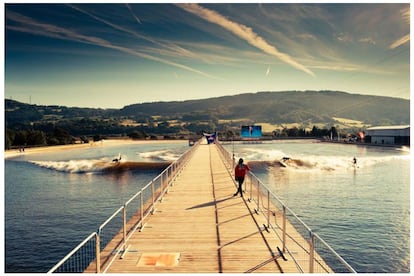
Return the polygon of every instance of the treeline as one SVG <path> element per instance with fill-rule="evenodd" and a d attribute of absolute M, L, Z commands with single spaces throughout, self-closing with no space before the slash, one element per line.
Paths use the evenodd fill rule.
<path fill-rule="evenodd" d="M 66 130 L 59 128 L 55 128 L 53 132 L 49 133 L 39 130 L 18 130 L 6 129 L 5 142 L 5 148 L 8 149 L 24 147 L 40 146 L 53 145 L 59 145 L 72 144 L 76 142 L 77 140 L 81 142 L 87 143 L 89 142 L 88 138 L 82 136 L 77 139 L 73 136 L 69 134 Z"/>
<path fill-rule="evenodd" d="M 212 132 L 215 128 L 215 124 L 203 123 L 188 123 L 181 125 L 175 125 L 168 122 L 153 123 L 148 125 L 138 125 L 136 126 L 122 125 L 116 120 L 106 119 L 108 120 L 92 119 L 81 119 L 79 120 L 64 120 L 54 123 L 47 123 L 21 124 L 13 129 L 6 127 L 5 136 L 5 149 L 38 146 L 61 145 L 79 143 L 87 143 L 91 140 L 96 141 L 107 138 L 114 137 L 128 137 L 132 139 L 186 139 L 191 136 L 196 135 L 202 135 L 203 132 Z"/>
<path fill-rule="evenodd" d="M 331 136 L 337 137 L 338 135 L 337 129 L 335 127 L 331 127 L 330 129 L 323 128 L 319 128 L 315 126 L 314 125 L 311 131 L 310 131 L 303 128 L 294 127 L 290 128 L 284 128 L 280 131 L 273 131 L 273 136 L 280 137 L 320 137 Z"/>
<path fill-rule="evenodd" d="M 300 128 L 296 127 L 288 128 L 286 127 L 280 130 L 275 130 L 270 135 L 274 138 L 297 138 L 304 137 L 302 138 L 312 137 L 316 138 L 335 137 L 341 136 L 343 139 L 347 136 L 357 136 L 358 130 L 354 130 L 355 133 L 351 132 L 353 131 L 339 134 L 335 127 L 327 128 L 320 128 L 313 126 L 312 130 L 308 130 L 304 128 Z M 222 138 L 222 139 L 229 140 L 236 138 L 240 138 L 240 132 L 229 129 L 219 134 Z"/>
<path fill-rule="evenodd" d="M 227 129 L 224 131 L 218 131 L 221 139 L 233 139 L 240 136 L 240 130 L 236 127 L 217 126 L 213 123 L 207 124 L 190 124 L 183 126 L 170 126 L 167 122 L 156 126 L 148 127 L 139 126 L 135 127 L 125 127 L 117 126 L 116 129 L 120 128 L 121 131 L 114 133 L 114 129 L 111 131 L 105 131 L 106 127 L 100 130 L 96 129 L 94 134 L 79 134 L 79 131 L 75 132 L 79 135 L 73 135 L 73 132 L 65 128 L 57 127 L 45 130 L 36 129 L 24 130 L 20 130 L 6 129 L 5 142 L 5 149 L 39 146 L 61 145 L 79 143 L 87 143 L 90 141 L 98 141 L 110 137 L 128 137 L 132 139 L 189 139 L 187 137 L 200 136 L 205 132 L 210 133 L 222 129 Z M 338 137 L 338 133 L 335 127 L 328 129 L 314 126 L 311 131 L 301 128 L 294 127 L 290 128 L 285 128 L 279 131 L 274 131 L 270 134 L 272 138 L 305 137 Z"/>

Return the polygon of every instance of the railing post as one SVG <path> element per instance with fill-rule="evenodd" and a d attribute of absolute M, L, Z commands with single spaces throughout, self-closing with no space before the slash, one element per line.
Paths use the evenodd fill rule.
<path fill-rule="evenodd" d="M 123 213 L 123 249 L 125 252 L 126 248 L 126 240 L 127 232 L 126 234 L 127 230 L 126 228 L 127 226 L 127 219 L 126 204 L 124 204 Z"/>
<path fill-rule="evenodd" d="M 140 231 L 142 231 L 143 225 L 143 219 L 144 215 L 143 212 L 144 212 L 143 208 L 144 210 L 143 205 L 143 191 L 141 188 L 140 199 L 140 219 L 141 223 L 140 227 Z"/>
<path fill-rule="evenodd" d="M 250 201 L 253 200 L 253 195 L 252 191 L 253 181 L 251 174 L 249 174 L 250 186 L 250 199 L 249 197 Z"/>
<path fill-rule="evenodd" d="M 286 252 L 286 218 L 287 220 L 286 211 L 286 206 L 283 205 L 283 227 L 282 225 L 283 229 L 283 252 Z"/>
<path fill-rule="evenodd" d="M 152 205 L 151 207 L 152 209 L 151 213 L 153 214 L 155 210 L 155 193 L 154 182 L 152 179 L 151 183 L 152 199 Z"/>
<path fill-rule="evenodd" d="M 312 232 L 313 231 L 309 231 L 310 236 L 309 243 L 309 273 L 313 273 L 314 271 L 314 236 Z"/>
<path fill-rule="evenodd" d="M 257 181 L 257 212 L 261 211 L 260 210 L 260 183 L 258 179 Z"/>
<path fill-rule="evenodd" d="M 96 273 L 100 273 L 101 260 L 100 257 L 100 234 L 96 233 L 95 241 L 96 261 Z"/>
<path fill-rule="evenodd" d="M 169 168 L 171 167 L 167 168 L 166 173 L 166 185 L 169 186 L 171 172 L 170 171 L 171 168 Z"/>
<path fill-rule="evenodd" d="M 269 229 L 270 225 L 270 192 L 271 191 L 267 190 L 267 198 L 268 202 L 267 207 L 267 226 Z"/>

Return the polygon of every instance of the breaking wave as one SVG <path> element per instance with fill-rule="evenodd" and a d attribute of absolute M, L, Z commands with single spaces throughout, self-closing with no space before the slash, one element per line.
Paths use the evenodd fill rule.
<path fill-rule="evenodd" d="M 171 162 L 145 162 L 127 161 L 113 162 L 112 160 L 105 158 L 102 159 L 86 160 L 53 161 L 28 161 L 31 163 L 41 167 L 61 172 L 72 173 L 92 173 L 115 172 L 120 172 L 128 170 L 146 170 L 165 169 Z"/>
<path fill-rule="evenodd" d="M 274 167 L 280 167 L 287 170 L 306 171 L 316 170 L 323 171 L 330 171 L 355 169 L 373 166 L 380 163 L 406 159 L 411 157 L 408 155 L 399 155 L 383 157 L 367 156 L 361 157 L 357 157 L 357 163 L 353 164 L 353 156 L 327 156 L 309 155 L 287 156 L 283 151 L 277 150 L 255 149 L 244 149 L 243 156 L 253 168 Z M 283 160 L 284 157 L 287 160 Z"/>
<path fill-rule="evenodd" d="M 141 158 L 146 159 L 156 160 L 163 161 L 174 161 L 178 159 L 181 154 L 181 152 L 177 152 L 173 150 L 169 149 L 164 149 L 166 150 L 158 150 L 145 152 L 141 152 L 137 153 Z"/>
<path fill-rule="evenodd" d="M 90 173 L 99 172 L 116 164 L 114 163 L 112 164 L 111 160 L 104 159 L 92 160 L 83 159 L 83 160 L 56 161 L 29 161 L 29 162 L 41 167 L 49 169 L 63 172 L 74 173 Z"/>

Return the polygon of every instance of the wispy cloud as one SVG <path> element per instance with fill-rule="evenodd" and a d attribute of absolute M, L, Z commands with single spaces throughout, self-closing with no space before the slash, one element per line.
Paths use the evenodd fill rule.
<path fill-rule="evenodd" d="M 270 66 L 268 66 L 265 76 L 267 76 L 265 77 L 269 76 L 270 72 Z"/>
<path fill-rule="evenodd" d="M 408 34 L 406 35 L 394 42 L 389 46 L 390 49 L 394 49 L 410 41 L 410 34 Z"/>
<path fill-rule="evenodd" d="M 316 75 L 310 70 L 303 65 L 294 60 L 292 57 L 287 54 L 281 52 L 275 47 L 271 45 L 264 39 L 256 33 L 249 27 L 245 25 L 232 21 L 228 19 L 222 15 L 212 10 L 202 7 L 197 4 L 176 4 L 180 7 L 188 12 L 192 13 L 205 20 L 220 26 L 225 29 L 231 32 L 240 38 L 246 41 L 251 45 L 259 49 L 268 54 L 276 57 L 282 61 L 292 66 L 297 69 L 302 71 L 312 76 Z"/>
<path fill-rule="evenodd" d="M 376 41 L 373 38 L 369 37 L 363 37 L 365 38 L 361 38 L 360 37 L 359 42 L 373 45 L 376 45 Z"/>
<path fill-rule="evenodd" d="M 408 34 L 393 42 L 389 47 L 390 49 L 394 49 L 410 41 L 410 34 Z M 407 8 L 400 11 L 401 13 L 402 18 L 405 23 L 409 25 L 410 23 L 410 10 L 411 9 Z"/>
<path fill-rule="evenodd" d="M 124 46 L 116 45 L 107 40 L 94 36 L 84 35 L 72 30 L 60 27 L 55 25 L 39 22 L 29 17 L 10 11 L 6 11 L 6 18 L 18 24 L 15 26 L 7 25 L 6 28 L 10 30 L 48 37 L 65 40 L 94 45 L 115 50 L 138 57 L 158 62 L 172 66 L 198 74 L 208 78 L 218 79 L 218 78 L 185 65 L 174 62 L 155 56 L 144 53 Z M 109 24 L 116 28 L 120 28 L 120 27 L 109 22 L 104 23 Z M 97 16 L 96 20 L 100 20 Z"/>
<path fill-rule="evenodd" d="M 400 11 L 403 19 L 405 22 L 405 23 L 409 25 L 410 23 L 410 7 L 406 7 L 408 8 L 403 9 Z"/>

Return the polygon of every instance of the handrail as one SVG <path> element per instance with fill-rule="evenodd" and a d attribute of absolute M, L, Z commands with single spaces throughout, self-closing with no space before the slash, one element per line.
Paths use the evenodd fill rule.
<path fill-rule="evenodd" d="M 297 266 L 302 272 L 306 272 L 312 273 L 316 272 L 314 263 L 318 263 L 320 268 L 327 272 L 329 271 L 321 264 L 327 262 L 315 253 L 320 248 L 315 248 L 317 241 L 324 247 L 318 251 L 323 251 L 325 260 L 326 258 L 336 266 L 332 270 L 338 270 L 338 272 L 346 272 L 357 273 L 331 246 L 330 246 L 318 235 L 300 218 L 277 196 L 251 171 L 248 174 L 246 186 L 250 181 L 249 201 L 256 203 L 255 211 L 262 214 L 265 218 L 267 223 L 267 228 L 271 229 L 279 238 L 283 244 L 283 252 L 287 252 L 295 262 Z M 308 271 L 306 271 L 303 261 L 297 259 L 289 250 L 286 245 L 287 238 L 291 239 L 300 247 L 309 254 L 308 265 Z M 224 163 L 231 174 L 235 163 L 234 157 L 224 148 L 222 144 L 216 143 L 221 154 Z M 300 233 L 304 239 L 296 240 L 288 232 L 286 226 L 288 213 L 290 218 L 289 220 L 296 230 L 300 227 L 305 233 Z M 276 202 L 281 208 L 277 211 L 282 212 L 282 227 L 278 226 L 276 221 L 276 211 L 271 211 L 270 203 L 277 209 Z M 253 183 L 257 183 L 256 191 L 257 193 L 257 198 L 253 198 Z M 275 218 L 274 226 L 270 221 L 271 213 Z M 303 240 L 307 241 L 307 249 L 303 243 Z M 266 200 L 267 206 L 264 206 Z M 334 261 L 337 260 L 340 265 Z M 303 235 L 306 233 L 307 237 Z"/>
<path fill-rule="evenodd" d="M 98 234 L 95 232 L 93 232 L 86 238 L 77 246 L 68 254 L 60 261 L 48 271 L 48 273 L 57 272 L 60 267 L 72 256 L 89 241 L 93 239 L 91 238 L 98 237 Z M 97 272 L 99 273 L 98 270 Z"/>
<path fill-rule="evenodd" d="M 72 272 L 73 265 L 77 268 L 76 272 L 82 272 L 90 266 L 90 262 L 79 262 L 76 257 L 79 251 L 89 242 L 95 237 L 95 247 L 92 260 L 95 259 L 95 272 L 100 273 L 102 269 L 101 264 L 106 265 L 102 272 L 107 272 L 109 267 L 120 252 L 126 250 L 126 242 L 139 227 L 142 228 L 144 224 L 144 219 L 153 212 L 156 202 L 161 200 L 167 191 L 169 187 L 186 164 L 194 151 L 201 141 L 201 138 L 190 148 L 184 152 L 181 156 L 135 194 L 118 209 L 103 223 L 99 226 L 98 231 L 91 234 L 60 261 L 48 271 L 48 273 L 61 272 Z M 113 226 L 116 232 L 112 238 L 120 236 L 121 241 L 117 243 L 115 240 L 115 247 L 111 250 L 108 244 L 103 244 L 103 229 L 111 223 L 115 221 L 116 217 L 122 212 L 122 224 Z M 132 214 L 139 215 L 137 222 L 128 229 L 127 209 L 131 202 L 137 199 L 140 205 L 139 210 L 133 210 Z M 144 205 L 147 200 L 143 198 L 143 193 L 149 191 L 152 198 L 146 212 L 144 214 Z M 102 263 L 101 248 L 102 244 L 106 252 L 115 252 L 115 254 L 110 254 Z M 65 263 L 70 263 L 67 268 Z M 74 265 L 70 260 L 73 259 Z M 154 186 L 158 184 L 158 188 Z M 112 260 L 110 255 L 113 255 Z"/>
<path fill-rule="evenodd" d="M 99 229 L 98 233 L 100 233 L 103 228 L 115 217 L 118 213 L 124 209 L 124 206 L 121 207 L 110 216 L 105 222 L 100 225 L 98 229 Z"/>
<path fill-rule="evenodd" d="M 336 257 L 340 260 L 343 265 L 345 265 L 348 270 L 353 273 L 357 273 L 351 266 L 328 244 L 320 237 L 319 236 L 318 234 L 314 234 L 314 235 L 320 242 L 324 243 L 324 245 L 334 253 Z"/>

